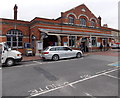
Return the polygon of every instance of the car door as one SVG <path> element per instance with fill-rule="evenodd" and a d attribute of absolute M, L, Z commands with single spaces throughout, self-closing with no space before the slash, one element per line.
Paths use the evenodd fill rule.
<path fill-rule="evenodd" d="M 58 47 L 58 49 L 57 47 L 60 58 L 66 58 L 67 52 L 66 54 L 66 50 L 65 52 L 63 47 Z"/>
<path fill-rule="evenodd" d="M 72 57 L 73 53 L 72 54 L 72 49 L 71 49 L 68 47 L 64 47 L 65 55 L 66 58 L 68 58 Z"/>

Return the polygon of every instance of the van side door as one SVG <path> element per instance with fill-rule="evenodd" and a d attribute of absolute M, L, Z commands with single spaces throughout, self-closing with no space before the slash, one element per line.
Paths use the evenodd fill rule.
<path fill-rule="evenodd" d="M 2 52 L 1 59 L 1 63 L 5 63 L 8 56 L 7 52 L 8 53 L 7 47 L 4 45 L 2 47 Z"/>

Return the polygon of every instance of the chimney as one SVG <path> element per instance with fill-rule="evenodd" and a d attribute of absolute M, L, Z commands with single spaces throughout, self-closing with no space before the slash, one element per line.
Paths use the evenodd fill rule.
<path fill-rule="evenodd" d="M 101 19 L 103 19 L 99 16 L 98 18 L 99 22 L 99 26 L 101 27 Z"/>
<path fill-rule="evenodd" d="M 14 10 L 14 20 L 17 20 L 17 10 L 18 8 L 16 4 L 15 3 Z"/>

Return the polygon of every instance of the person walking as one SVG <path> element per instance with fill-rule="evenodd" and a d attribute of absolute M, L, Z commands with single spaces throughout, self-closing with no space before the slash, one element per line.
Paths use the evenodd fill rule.
<path fill-rule="evenodd" d="M 100 51 L 104 50 L 103 49 L 103 44 L 101 42 L 100 47 Z"/>
<path fill-rule="evenodd" d="M 81 42 L 80 47 L 80 49 L 83 53 L 84 51 L 83 42 L 82 44 Z"/>
<path fill-rule="evenodd" d="M 110 48 L 109 43 L 107 43 L 107 52 L 109 49 Z"/>

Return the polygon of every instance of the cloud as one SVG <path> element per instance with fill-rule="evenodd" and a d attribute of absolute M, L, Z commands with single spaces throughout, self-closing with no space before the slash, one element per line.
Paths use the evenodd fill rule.
<path fill-rule="evenodd" d="M 13 17 L 13 8 L 16 3 L 18 6 L 18 19 L 21 20 L 29 21 L 36 17 L 40 17 L 52 19 L 54 18 L 55 19 L 59 17 L 60 17 L 61 12 L 64 12 L 79 5 L 84 3 L 93 13 L 96 17 L 101 16 L 102 18 L 102 23 L 107 23 L 110 27 L 117 28 L 118 14 L 118 1 L 120 0 L 2 0 L 1 3 L 0 9 L 2 9 L 2 14 L 0 14 L 0 17 L 4 18 L 8 18 L 12 19 Z"/>

